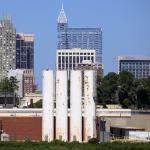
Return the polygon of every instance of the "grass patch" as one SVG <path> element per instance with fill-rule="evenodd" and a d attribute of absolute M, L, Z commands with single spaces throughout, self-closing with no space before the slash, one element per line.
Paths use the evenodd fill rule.
<path fill-rule="evenodd" d="M 57 141 L 57 140 L 50 143 L 44 142 L 33 142 L 29 141 L 21 142 L 12 141 L 8 142 L 0 142 L 0 150 L 150 150 L 150 143 L 123 143 L 119 142 L 107 143 L 100 143 L 102 144 L 94 143 L 83 143 L 73 142 L 67 143 L 69 142 L 65 142 Z"/>

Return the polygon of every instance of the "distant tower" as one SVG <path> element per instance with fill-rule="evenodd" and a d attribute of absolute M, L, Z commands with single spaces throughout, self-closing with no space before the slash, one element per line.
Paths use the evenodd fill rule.
<path fill-rule="evenodd" d="M 16 67 L 16 30 L 13 25 L 11 19 L 11 17 L 9 16 L 5 16 L 0 22 L 0 80 L 7 76 L 8 75 L 8 71 L 12 69 L 15 69 Z"/>
<path fill-rule="evenodd" d="M 57 44 L 58 49 L 66 49 L 68 48 L 67 44 L 68 46 L 67 42 L 68 44 L 67 39 L 67 30 L 68 26 L 67 19 L 63 6 L 63 5 L 62 3 L 62 7 L 57 20 L 57 24 L 58 38 L 58 46 Z"/>
<path fill-rule="evenodd" d="M 58 22 L 58 31 L 64 31 L 67 27 L 67 18 L 63 7 L 63 3 L 62 6 L 62 7 L 58 17 L 57 24 Z"/>

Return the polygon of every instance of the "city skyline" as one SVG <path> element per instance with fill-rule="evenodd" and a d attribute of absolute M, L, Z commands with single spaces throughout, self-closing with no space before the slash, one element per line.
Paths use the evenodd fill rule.
<path fill-rule="evenodd" d="M 95 27 L 89 28 L 81 27 L 75 28 L 69 27 L 67 16 L 66 17 L 64 9 L 62 3 L 62 7 L 59 15 L 57 21 L 58 40 L 57 49 L 67 49 L 76 48 L 87 49 L 91 49 L 95 50 L 96 54 L 96 63 L 101 64 L 102 64 L 102 31 L 100 27 L 98 28 L 93 28 Z"/>
<path fill-rule="evenodd" d="M 120 55 L 150 55 L 150 41 L 149 43 L 150 35 L 150 31 L 149 27 L 150 25 L 149 16 L 150 12 L 149 8 L 150 4 L 150 1 L 146 0 L 127 0 L 121 3 L 119 0 L 109 1 L 103 1 L 105 0 L 97 1 L 98 0 L 92 1 L 79 1 L 71 2 L 64 0 L 63 2 L 65 11 L 71 27 L 101 27 L 103 31 L 103 53 L 104 73 L 106 74 L 111 71 L 117 72 L 117 62 L 114 58 Z M 1 0 L 0 4 L 0 18 L 2 19 L 4 15 L 12 15 L 12 21 L 18 32 L 31 33 L 35 35 L 35 66 L 36 81 L 41 89 L 41 73 L 44 68 L 55 68 L 57 44 L 57 18 L 59 14 L 61 7 L 62 1 L 51 1 L 45 0 L 44 2 L 40 0 L 38 2 L 26 0 L 21 2 L 18 0 L 11 1 L 7 0 Z M 40 8 L 45 8 L 44 11 Z"/>

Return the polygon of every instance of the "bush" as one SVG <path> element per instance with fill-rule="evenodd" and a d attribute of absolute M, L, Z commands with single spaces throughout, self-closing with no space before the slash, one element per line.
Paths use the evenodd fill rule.
<path fill-rule="evenodd" d="M 122 103 L 122 107 L 125 108 L 130 108 L 131 104 L 129 98 L 128 100 L 127 98 L 123 100 Z"/>
<path fill-rule="evenodd" d="M 97 138 L 92 138 L 88 140 L 88 143 L 93 144 L 98 144 L 99 142 Z"/>
<path fill-rule="evenodd" d="M 107 106 L 104 102 L 103 104 L 103 108 L 106 109 L 107 109 Z"/>
<path fill-rule="evenodd" d="M 77 141 L 73 141 L 71 142 L 70 143 L 70 144 L 75 145 L 81 144 Z"/>
<path fill-rule="evenodd" d="M 64 145 L 68 142 L 66 142 L 59 140 L 52 140 L 54 141 L 50 142 L 50 144 L 55 145 Z"/>

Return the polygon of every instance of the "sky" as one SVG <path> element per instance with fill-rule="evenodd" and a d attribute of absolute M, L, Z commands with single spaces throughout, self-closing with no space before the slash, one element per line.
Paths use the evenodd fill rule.
<path fill-rule="evenodd" d="M 41 90 L 42 84 L 42 70 L 46 68 L 54 69 L 55 67 L 56 50 L 57 44 L 57 18 L 59 14 L 61 8 L 62 2 L 66 13 L 69 27 L 101 27 L 103 32 L 103 55 L 104 73 L 106 74 L 109 72 L 117 72 L 117 55 L 143 55 L 150 56 L 150 0 L 0 0 L 0 20 L 6 15 L 12 16 L 12 22 L 16 28 L 17 32 L 21 32 L 34 34 L 35 42 L 35 72 L 36 82 Z"/>

